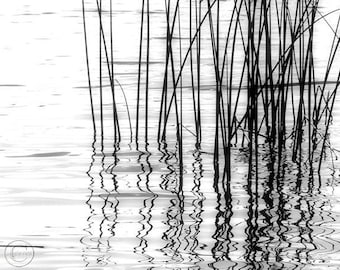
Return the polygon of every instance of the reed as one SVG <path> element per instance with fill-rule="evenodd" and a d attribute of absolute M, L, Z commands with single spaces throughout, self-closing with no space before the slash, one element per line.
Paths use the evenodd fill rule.
<path fill-rule="evenodd" d="M 163 58 L 162 86 L 159 92 L 159 107 L 157 136 L 153 137 L 149 134 L 150 102 L 151 98 L 150 83 L 150 69 L 152 54 L 152 7 L 149 0 L 143 0 L 140 13 L 138 66 L 136 100 L 135 131 L 134 142 L 157 143 L 165 143 L 170 140 L 175 140 L 180 171 L 183 170 L 184 132 L 188 131 L 194 136 L 195 148 L 200 149 L 206 133 L 213 125 L 214 133 L 213 147 L 215 172 L 217 176 L 222 172 L 222 178 L 229 182 L 231 175 L 231 151 L 233 147 L 247 147 L 249 152 L 249 175 L 256 174 L 260 156 L 259 145 L 264 145 L 271 154 L 271 160 L 277 160 L 279 168 L 287 149 L 292 152 L 292 160 L 299 164 L 305 164 L 312 169 L 317 161 L 319 172 L 325 154 L 329 148 L 329 133 L 338 87 L 340 72 L 336 79 L 335 88 L 331 86 L 331 74 L 334 70 L 340 44 L 338 36 L 339 20 L 335 28 L 327 21 L 327 17 L 336 11 L 325 14 L 321 13 L 318 0 L 296 0 L 294 6 L 291 1 L 283 0 L 268 1 L 235 0 L 231 3 L 217 0 L 190 0 L 186 3 L 178 1 L 164 0 L 164 16 L 166 35 L 164 43 L 165 53 Z M 107 63 L 107 71 L 111 85 L 115 140 L 121 141 L 115 88 L 113 40 L 112 1 L 109 10 L 110 53 L 108 55 L 103 20 L 102 1 L 96 0 L 100 24 L 99 39 L 100 123 L 103 128 L 103 89 L 102 84 L 103 72 L 102 57 Z M 325 23 L 335 32 L 324 76 L 321 80 L 317 72 L 320 68 L 315 60 L 315 29 L 319 23 Z M 202 82 L 205 77 L 201 70 L 207 66 L 212 67 L 214 74 L 209 100 L 214 110 L 214 122 L 207 125 L 202 121 L 204 109 L 202 105 Z M 95 127 L 95 117 L 91 86 L 89 61 L 85 20 L 85 9 L 83 0 L 83 11 L 86 52 L 92 115 Z M 189 101 L 184 99 L 186 89 L 190 90 L 192 116 L 186 117 L 185 112 Z M 169 135 L 170 124 L 176 125 L 175 136 Z M 209 39 L 211 50 L 210 56 L 206 52 L 206 44 Z M 140 132 L 144 121 L 144 135 Z M 143 118 L 140 112 L 144 104 Z M 190 124 L 186 119 L 193 119 Z M 124 94 L 126 108 L 127 100 Z M 193 126 L 192 132 L 188 126 Z"/>
<path fill-rule="evenodd" d="M 104 145 L 104 89 L 105 71 L 108 76 L 109 84 L 110 91 L 112 96 L 112 114 L 114 133 L 114 145 L 120 142 L 121 138 L 119 120 L 115 95 L 115 87 L 114 68 L 113 37 L 113 10 L 112 1 L 109 2 L 109 39 L 110 49 L 108 46 L 107 35 L 104 28 L 103 8 L 103 4 L 102 0 L 96 0 L 95 5 L 96 5 L 99 23 L 99 27 L 98 34 L 99 38 L 98 47 L 99 73 L 98 77 L 99 83 L 99 111 L 100 127 L 101 145 Z M 89 61 L 89 53 L 86 54 L 87 64 Z M 85 21 L 85 4 L 84 6 L 84 23 Z M 94 125 L 95 127 L 95 117 L 93 117 Z M 106 69 L 103 67 L 106 66 Z M 90 69 L 90 65 L 88 68 Z M 94 109 L 94 103 L 93 106 Z"/>
<path fill-rule="evenodd" d="M 139 134 L 139 124 L 141 120 L 140 118 L 141 94 L 142 67 L 143 51 L 144 29 L 144 23 L 146 15 L 146 58 L 145 70 L 146 68 L 145 75 L 145 87 L 144 104 L 145 108 L 144 115 L 144 142 L 148 143 L 148 135 L 149 103 L 149 78 L 150 56 L 150 5 L 149 0 L 146 0 L 146 2 L 143 0 L 142 3 L 141 15 L 140 32 L 139 48 L 138 69 L 137 94 L 136 103 L 137 101 L 136 108 L 136 126 L 135 141 L 138 146 L 139 139 L 140 141 Z"/>
<path fill-rule="evenodd" d="M 111 70 L 110 75 L 111 73 L 110 80 L 112 98 L 112 102 L 113 106 L 112 107 L 113 111 L 112 112 L 113 116 L 114 132 L 114 142 L 117 143 L 121 140 L 118 115 L 117 110 L 115 94 L 115 83 L 113 82 L 117 81 L 121 89 L 125 99 L 126 101 L 126 98 L 123 89 L 120 84 L 116 79 L 115 81 L 114 72 L 114 65 L 113 34 L 113 5 L 112 0 L 110 0 L 109 14 L 110 20 L 110 52 Z M 130 116 L 128 111 L 129 121 L 130 123 Z"/>
<path fill-rule="evenodd" d="M 88 82 L 89 93 L 90 101 L 91 114 L 93 127 L 94 133 L 95 136 L 96 134 L 96 125 L 94 107 L 93 97 L 92 88 L 89 59 L 88 44 L 87 32 L 86 23 L 86 19 L 85 10 L 86 10 L 85 6 L 85 2 L 86 1 L 82 0 L 82 14 L 83 22 L 84 40 L 85 48 L 86 62 L 86 66 Z"/>
<path fill-rule="evenodd" d="M 104 121 L 103 102 L 103 78 L 102 59 L 102 0 L 99 0 L 99 5 L 97 0 L 97 4 L 98 8 L 99 26 L 99 92 L 100 112 L 100 134 L 102 149 L 101 149 L 103 152 L 104 138 Z"/>
<path fill-rule="evenodd" d="M 138 142 L 139 132 L 139 120 L 140 102 L 141 74 L 141 65 L 142 57 L 143 37 L 144 17 L 144 8 L 145 4 L 144 0 L 142 2 L 141 20 L 140 27 L 140 37 L 139 50 L 138 69 L 138 73 L 137 90 L 137 94 L 136 103 L 137 101 L 136 108 L 136 130 L 135 139 L 136 143 Z"/>
<path fill-rule="evenodd" d="M 150 7 L 149 0 L 147 0 L 147 46 L 147 52 L 146 59 L 147 57 L 146 64 L 146 73 L 145 100 L 145 141 L 147 144 L 148 140 L 148 117 L 149 111 L 148 113 L 149 108 L 148 104 L 149 94 L 149 70 L 150 50 Z"/>

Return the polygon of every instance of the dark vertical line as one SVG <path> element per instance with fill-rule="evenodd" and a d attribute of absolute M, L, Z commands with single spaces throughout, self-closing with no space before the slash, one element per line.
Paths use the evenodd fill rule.
<path fill-rule="evenodd" d="M 111 85 L 112 98 L 113 106 L 113 113 L 114 133 L 114 144 L 116 144 L 119 140 L 120 142 L 120 133 L 118 119 L 117 109 L 115 97 L 115 86 L 114 69 L 113 50 L 113 15 L 112 0 L 110 0 L 110 46 L 111 66 L 111 81 L 110 79 Z"/>
<path fill-rule="evenodd" d="M 136 144 L 138 144 L 139 128 L 139 118 L 140 100 L 140 96 L 141 76 L 141 69 L 142 51 L 143 35 L 144 15 L 144 4 L 145 0 L 142 1 L 141 21 L 140 35 L 139 46 L 139 53 L 138 70 L 138 74 L 137 91 L 136 118 L 136 127 L 135 140 Z"/>
<path fill-rule="evenodd" d="M 90 72 L 89 56 L 88 49 L 87 32 L 86 23 L 85 4 L 85 0 L 82 0 L 82 9 L 83 21 L 84 39 L 85 45 L 86 61 L 87 71 L 88 83 L 90 99 L 91 112 L 93 128 L 94 132 L 94 136 L 96 136 L 96 127 L 94 110 L 93 97 Z"/>
<path fill-rule="evenodd" d="M 101 141 L 102 149 L 101 149 L 103 152 L 104 140 L 104 132 L 103 105 L 103 93 L 102 76 L 103 78 L 102 71 L 102 0 L 99 0 L 99 11 L 98 9 L 99 17 L 99 23 L 100 21 L 99 28 L 99 77 L 100 105 L 100 112 L 101 132 Z"/>
<path fill-rule="evenodd" d="M 200 67 L 201 59 L 201 32 L 200 28 L 198 33 L 197 52 L 197 106 L 198 116 L 197 114 L 198 128 L 197 141 L 199 146 L 201 142 L 202 133 L 201 128 L 201 103 L 200 94 L 201 90 L 200 89 L 201 83 L 200 79 L 201 75 Z M 199 1 L 198 9 L 198 18 L 199 26 L 201 23 L 202 16 L 201 11 L 201 0 L 197 0 Z M 196 29 L 198 29 L 197 26 L 196 24 Z"/>
<path fill-rule="evenodd" d="M 219 129 L 220 107 L 220 87 L 219 66 L 219 51 L 220 27 L 219 23 L 220 9 L 220 0 L 217 0 L 217 4 L 216 25 L 216 69 L 216 106 L 215 111 L 216 109 L 215 122 L 215 167 L 216 165 L 215 172 L 216 175 L 216 168 L 217 170 L 217 175 L 219 175 Z"/>
<path fill-rule="evenodd" d="M 145 98 L 145 141 L 147 144 L 148 140 L 148 110 L 149 86 L 149 68 L 150 48 L 150 15 L 149 4 L 149 0 L 147 0 L 147 49 L 146 72 L 146 79 Z"/>
<path fill-rule="evenodd" d="M 198 131 L 197 112 L 196 100 L 195 91 L 194 75 L 193 64 L 193 54 L 191 49 L 190 52 L 190 68 L 192 95 L 193 107 L 194 113 L 194 117 L 196 136 L 196 144 L 198 143 L 197 138 L 198 140 Z M 193 18 L 192 11 L 192 0 L 189 0 L 189 37 L 190 43 L 192 40 L 192 16 Z M 194 1 L 197 2 L 197 1 L 198 0 Z"/>
<path fill-rule="evenodd" d="M 168 69 L 170 53 L 170 43 L 169 45 L 170 37 L 170 29 L 169 25 L 170 17 L 169 19 L 170 1 L 164 1 L 165 6 L 166 22 L 166 49 L 165 68 L 163 82 L 161 100 L 158 125 L 158 130 L 157 139 L 159 143 L 165 140 L 166 128 L 166 123 L 165 119 L 166 119 L 167 106 L 167 102 L 168 80 Z M 162 116 L 164 120 L 163 133 L 162 137 L 161 139 L 162 121 Z"/>
<path fill-rule="evenodd" d="M 180 106 L 179 111 L 180 109 L 179 122 L 179 134 L 178 138 L 179 146 L 179 153 L 180 177 L 180 181 L 183 182 L 183 133 L 183 87 L 182 78 L 181 76 L 180 85 Z M 180 63 L 182 66 L 182 45 L 181 26 L 181 21 L 180 10 L 179 8 L 178 15 L 178 21 L 179 41 L 179 51 Z"/>

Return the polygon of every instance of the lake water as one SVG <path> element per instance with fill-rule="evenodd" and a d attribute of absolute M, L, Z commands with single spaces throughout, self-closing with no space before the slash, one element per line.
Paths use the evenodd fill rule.
<path fill-rule="evenodd" d="M 221 185 L 214 187 L 213 152 L 213 127 L 208 124 L 214 117 L 211 102 L 213 95 L 214 75 L 212 65 L 202 67 L 202 115 L 206 127 L 201 152 L 193 147 L 192 126 L 188 117 L 184 132 L 184 169 L 182 190 L 178 192 L 179 172 L 178 160 L 173 143 L 169 141 L 169 147 L 152 143 L 146 149 L 129 142 L 130 131 L 125 102 L 121 91 L 117 90 L 117 103 L 124 138 L 119 146 L 113 147 L 111 118 L 106 117 L 104 139 L 93 134 L 86 68 L 81 1 L 16 0 L 0 3 L 0 89 L 2 93 L 0 101 L 0 160 L 1 164 L 0 211 L 2 218 L 0 225 L 0 269 L 13 269 L 21 265 L 28 269 L 235 269 L 340 269 L 340 210 L 339 161 L 327 159 L 320 176 L 309 177 L 308 170 L 293 163 L 287 158 L 284 168 L 279 176 L 271 172 L 269 159 L 265 149 L 260 149 L 260 167 L 256 185 L 256 197 L 247 186 L 248 160 L 246 151 L 235 147 L 232 151 L 233 166 L 229 190 Z M 127 97 L 132 119 L 135 119 L 136 80 L 138 69 L 138 48 L 141 1 L 134 0 L 114 2 L 114 31 L 115 75 Z M 156 136 L 159 95 L 163 77 L 158 74 L 163 70 L 165 25 L 163 1 L 152 0 L 150 4 L 152 15 L 152 49 L 150 71 L 150 139 Z M 98 24 L 95 1 L 86 0 L 90 56 L 94 86 L 99 86 L 96 48 Z M 316 37 L 316 58 L 322 68 L 327 44 L 332 33 L 326 22 L 320 22 Z M 336 136 L 340 130 L 339 110 L 335 107 L 332 131 L 333 146 L 339 149 L 340 143 Z M 323 13 L 340 7 L 338 3 L 326 0 L 319 2 Z M 185 114 L 191 115 L 190 93 L 183 92 Z M 210 36 L 202 40 L 203 55 L 211 54 Z M 110 113 L 110 98 L 107 92 L 103 110 L 107 117 Z M 329 23 L 336 24 L 338 12 L 329 17 Z M 98 104 L 98 88 L 94 88 L 95 103 Z M 226 10 L 232 1 L 222 1 Z"/>

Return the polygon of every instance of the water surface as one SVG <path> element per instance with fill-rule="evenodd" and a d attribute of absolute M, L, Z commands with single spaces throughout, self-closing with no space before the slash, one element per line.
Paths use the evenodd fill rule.
<path fill-rule="evenodd" d="M 21 0 L 0 4 L 1 37 L 0 62 L 1 79 L 0 120 L 2 124 L 0 151 L 1 170 L 0 211 L 2 215 L 1 229 L 0 266 L 5 269 L 12 269 L 5 257 L 5 248 L 11 241 L 22 240 L 34 247 L 34 258 L 26 269 L 254 269 L 340 269 L 340 198 L 338 161 L 326 163 L 320 176 L 309 177 L 309 170 L 292 163 L 288 153 L 281 170 L 273 169 L 266 149 L 260 149 L 258 176 L 248 181 L 248 151 L 234 147 L 232 151 L 233 164 L 230 185 L 214 185 L 213 156 L 213 127 L 208 125 L 215 116 L 210 103 L 214 79 L 211 63 L 202 69 L 202 112 L 206 129 L 205 139 L 200 150 L 194 148 L 193 126 L 187 125 L 184 134 L 184 174 L 179 171 L 179 162 L 174 143 L 167 145 L 150 144 L 137 146 L 126 139 L 114 147 L 112 140 L 112 121 L 106 121 L 104 138 L 93 136 L 87 82 L 80 1 L 63 1 Z M 116 1 L 114 14 L 115 52 L 115 74 L 127 96 L 131 113 L 134 118 L 137 71 L 140 10 L 140 1 Z M 150 104 L 153 111 L 158 112 L 159 91 L 163 81 L 158 71 L 163 70 L 164 40 L 163 2 L 152 1 L 152 45 L 151 77 Z M 122 93 L 117 90 L 122 132 L 128 139 L 130 133 L 125 104 Z M 89 32 L 99 30 L 95 10 L 95 1 L 87 1 Z M 324 22 L 318 30 L 320 49 L 329 30 Z M 157 114 L 150 119 L 150 136 L 156 136 Z M 210 40 L 207 36 L 203 42 L 205 55 L 211 54 Z M 337 121 L 339 112 L 335 110 L 333 133 L 339 132 Z M 95 51 L 97 39 L 89 40 L 89 48 Z M 331 1 L 322 1 L 325 11 L 332 6 Z M 107 98 L 105 113 L 109 115 L 111 101 Z M 91 57 L 91 63 L 95 66 L 98 56 L 95 52 Z M 184 102 L 190 103 L 190 93 L 184 92 Z M 186 105 L 186 115 L 192 115 L 192 106 Z M 321 48 L 315 57 L 323 60 Z M 340 146 L 339 140 L 333 138 L 334 147 Z M 98 86 L 98 79 L 93 75 L 94 87 Z M 94 75 L 99 67 L 93 68 Z M 93 94 L 98 98 L 98 90 Z"/>

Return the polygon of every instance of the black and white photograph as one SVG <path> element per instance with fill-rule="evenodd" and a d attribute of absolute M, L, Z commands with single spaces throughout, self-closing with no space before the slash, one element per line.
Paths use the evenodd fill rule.
<path fill-rule="evenodd" d="M 220 270 L 340 270 L 340 92 L 340 1 L 329 0 L 13 0 L 0 2 L 0 181 L 0 269 L 55 270 Z"/>

